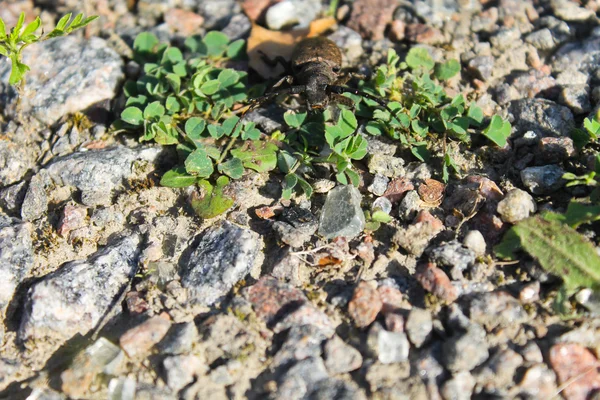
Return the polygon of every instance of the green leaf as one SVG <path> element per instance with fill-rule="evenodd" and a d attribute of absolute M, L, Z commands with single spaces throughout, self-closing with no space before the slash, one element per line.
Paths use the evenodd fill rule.
<path fill-rule="evenodd" d="M 593 140 L 597 140 L 600 135 L 600 122 L 594 118 L 593 119 L 585 118 L 584 121 L 584 126 L 586 129 L 590 134 Z"/>
<path fill-rule="evenodd" d="M 430 152 L 427 149 L 426 145 L 417 145 L 411 147 L 411 153 L 418 159 L 423 162 L 425 162 L 429 160 L 431 155 L 430 156 Z"/>
<path fill-rule="evenodd" d="M 56 29 L 63 31 L 64 31 L 70 19 L 71 19 L 72 13 L 67 13 L 69 14 L 64 15 L 58 22 L 55 28 Z"/>
<path fill-rule="evenodd" d="M 28 36 L 34 33 L 41 25 L 41 20 L 39 16 L 35 18 L 35 20 L 27 25 L 20 36 L 22 40 Z"/>
<path fill-rule="evenodd" d="M 305 180 L 298 176 L 297 175 L 298 183 L 298 184 L 307 197 L 308 198 L 310 198 L 311 197 L 313 193 L 313 189 L 311 185 Z"/>
<path fill-rule="evenodd" d="M 441 64 L 435 64 L 434 73 L 435 77 L 440 80 L 447 80 L 451 78 L 457 74 L 460 70 L 460 64 L 458 60 L 453 59 Z"/>
<path fill-rule="evenodd" d="M 277 151 L 278 149 L 276 145 L 272 143 L 263 141 L 252 141 L 246 143 L 243 147 L 231 150 L 231 154 L 242 161 L 245 168 L 252 169 L 258 172 L 264 172 L 272 170 L 277 166 Z"/>
<path fill-rule="evenodd" d="M 181 83 L 181 78 L 177 75 L 172 73 L 168 73 L 165 77 L 168 82 L 175 93 L 177 93 L 180 91 Z"/>
<path fill-rule="evenodd" d="M 243 176 L 244 168 L 242 161 L 239 158 L 235 157 L 225 162 L 218 165 L 218 171 L 223 173 L 227 175 L 233 179 L 239 179 Z"/>
<path fill-rule="evenodd" d="M 495 248 L 496 255 L 504 255 L 515 250 L 515 236 L 519 239 L 520 247 L 536 259 L 545 270 L 561 277 L 567 290 L 576 289 L 582 287 L 588 287 L 596 290 L 600 289 L 600 257 L 597 253 L 594 245 L 573 229 L 558 221 L 548 221 L 539 216 L 535 216 L 519 222 L 510 229 L 507 240 L 510 242 Z"/>
<path fill-rule="evenodd" d="M 373 212 L 371 216 L 371 220 L 378 222 L 384 223 L 388 223 L 392 221 L 392 217 L 388 214 L 383 211 L 379 210 Z"/>
<path fill-rule="evenodd" d="M 338 139 L 342 138 L 343 134 L 342 131 L 340 127 L 336 125 L 332 126 L 326 126 L 325 131 L 325 137 L 326 141 L 332 149 L 334 148 L 337 143 Z"/>
<path fill-rule="evenodd" d="M 346 109 L 342 109 L 337 125 L 341 130 L 343 137 L 346 137 L 350 135 L 355 132 L 358 126 L 357 120 L 355 116 L 351 111 Z"/>
<path fill-rule="evenodd" d="M 16 26 L 13 29 L 10 35 L 10 41 L 11 41 L 16 44 L 17 40 L 19 37 L 24 23 L 25 17 L 25 13 L 21 11 L 21 15 L 20 13 Z"/>
<path fill-rule="evenodd" d="M 6 40 L 7 36 L 6 31 L 6 27 L 4 22 L 1 17 L 0 20 L 0 40 Z"/>
<path fill-rule="evenodd" d="M 160 181 L 160 185 L 163 186 L 177 188 L 181 188 L 189 186 L 194 184 L 197 180 L 197 178 L 188 174 L 184 166 L 178 166 L 166 172 L 163 176 Z"/>
<path fill-rule="evenodd" d="M 198 216 L 204 219 L 212 218 L 222 214 L 230 208 L 234 204 L 234 200 L 223 194 L 223 189 L 229 184 L 229 179 L 225 176 L 220 176 L 216 182 L 216 186 L 212 186 L 208 181 L 204 180 L 199 182 L 199 186 L 203 189 L 204 195 L 201 199 L 191 201 L 191 205 Z"/>
<path fill-rule="evenodd" d="M 189 155 L 185 161 L 185 165 L 186 171 L 190 174 L 203 178 L 208 178 L 214 172 L 214 168 L 212 160 L 208 156 L 205 150 L 201 148 L 198 148 Z"/>
<path fill-rule="evenodd" d="M 200 89 L 204 94 L 209 95 L 209 96 L 214 94 L 220 89 L 221 83 L 217 80 L 212 80 L 210 81 L 205 82 L 201 85 Z"/>
<path fill-rule="evenodd" d="M 467 114 L 467 117 L 471 119 L 472 121 L 471 123 L 475 125 L 480 125 L 483 120 L 484 115 L 483 114 L 483 110 L 474 103 L 472 102 L 469 107 Z"/>
<path fill-rule="evenodd" d="M 600 205 L 589 205 L 571 201 L 568 205 L 567 210 L 564 216 L 564 222 L 570 226 L 576 228 L 582 224 L 589 223 L 600 220 Z"/>
<path fill-rule="evenodd" d="M 489 126 L 483 130 L 482 134 L 495 143 L 499 146 L 502 147 L 506 146 L 507 140 L 511 133 L 511 126 L 509 122 L 503 120 L 499 115 L 494 115 L 491 120 Z"/>
<path fill-rule="evenodd" d="M 385 133 L 386 131 L 384 123 L 380 121 L 375 121 L 371 120 L 373 121 L 368 121 L 365 127 L 366 132 L 374 136 L 379 136 Z"/>
<path fill-rule="evenodd" d="M 364 158 L 367 153 L 368 143 L 366 139 L 359 135 L 353 137 L 348 146 L 345 152 L 346 155 L 352 159 L 357 160 Z"/>
<path fill-rule="evenodd" d="M 293 192 L 293 190 L 298 183 L 299 180 L 296 174 L 292 173 L 290 173 L 285 176 L 283 184 L 282 194 L 282 198 L 285 199 L 290 199 Z"/>
<path fill-rule="evenodd" d="M 166 110 L 170 112 L 172 114 L 174 113 L 178 113 L 181 109 L 181 104 L 177 99 L 175 96 L 170 96 L 166 98 L 165 106 Z"/>
<path fill-rule="evenodd" d="M 9 51 L 7 47 L 1 43 L 0 44 L 0 55 L 8 57 L 9 55 Z M 0 41 L 2 40 L 1 38 Z"/>
<path fill-rule="evenodd" d="M 287 125 L 292 128 L 299 128 L 303 123 L 306 119 L 307 115 L 307 113 L 297 113 L 293 111 L 289 110 L 284 113 L 284 119 Z"/>
<path fill-rule="evenodd" d="M 593 140 L 588 130 L 578 129 L 574 129 L 569 133 L 573 141 L 574 147 L 578 150 L 582 149 Z"/>
<path fill-rule="evenodd" d="M 428 71 L 434 68 L 435 63 L 429 54 L 427 50 L 423 48 L 413 47 L 408 53 L 406 57 L 406 62 L 409 67 L 414 70 L 417 69 L 422 68 Z"/>
<path fill-rule="evenodd" d="M 213 57 L 221 57 L 226 50 L 229 40 L 228 36 L 221 32 L 215 31 L 211 31 L 207 33 L 203 39 L 203 43 L 205 44 L 207 51 L 207 55 Z"/>
<path fill-rule="evenodd" d="M 146 119 L 155 119 L 159 118 L 165 114 L 165 109 L 159 101 L 156 101 L 151 103 L 146 106 L 143 113 L 143 117 Z"/>
<path fill-rule="evenodd" d="M 291 154 L 287 150 L 282 150 L 278 152 L 277 159 L 277 166 L 282 173 L 287 173 L 294 168 L 294 167 L 299 161 Z"/>
<path fill-rule="evenodd" d="M 217 79 L 220 83 L 220 88 L 224 88 L 235 85 L 238 81 L 239 80 L 239 76 L 235 70 L 229 69 L 223 69 L 219 74 L 217 78 Z"/>
<path fill-rule="evenodd" d="M 353 170 L 348 168 L 349 169 L 345 169 L 345 173 L 348 177 L 349 178 L 351 183 L 356 187 L 358 187 L 360 183 L 360 177 L 358 173 Z"/>
<path fill-rule="evenodd" d="M 142 111 L 136 107 L 129 107 L 124 109 L 121 115 L 121 119 L 129 124 L 136 126 L 139 126 L 143 124 L 144 118 Z"/>
<path fill-rule="evenodd" d="M 183 55 L 181 51 L 176 47 L 168 47 L 164 52 L 162 58 L 161 64 L 168 63 L 175 64 L 181 62 L 183 59 Z"/>
<path fill-rule="evenodd" d="M 20 62 L 18 53 L 11 53 L 10 57 L 12 65 L 11 73 L 9 77 L 9 84 L 14 85 L 21 81 L 23 79 L 26 72 L 29 71 L 29 67 L 27 65 Z"/>
<path fill-rule="evenodd" d="M 159 42 L 158 38 L 154 34 L 147 32 L 142 32 L 136 36 L 135 40 L 133 45 L 134 51 L 141 53 L 151 53 L 158 44 Z"/>
<path fill-rule="evenodd" d="M 185 126 L 185 132 L 188 137 L 193 140 L 201 139 L 200 138 L 206 126 L 206 122 L 202 119 L 197 117 L 192 117 L 186 121 Z"/>
<path fill-rule="evenodd" d="M 243 39 L 239 39 L 229 44 L 227 48 L 226 53 L 227 57 L 231 59 L 240 59 L 244 54 L 245 41 Z"/>

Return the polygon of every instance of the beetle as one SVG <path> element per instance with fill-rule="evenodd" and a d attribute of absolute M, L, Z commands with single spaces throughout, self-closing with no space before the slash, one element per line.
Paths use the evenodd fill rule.
<path fill-rule="evenodd" d="M 261 52 L 262 59 L 267 65 L 274 67 L 280 63 L 290 74 L 286 75 L 273 85 L 272 89 L 264 95 L 250 101 L 250 106 L 244 113 L 254 109 L 282 94 L 303 94 L 308 110 L 324 110 L 331 101 L 353 108 L 354 104 L 352 100 L 342 95 L 342 93 L 351 93 L 374 101 L 394 115 L 392 111 L 384 100 L 365 92 L 344 86 L 351 76 L 341 73 L 342 63 L 342 53 L 338 46 L 332 41 L 324 37 L 313 37 L 304 39 L 298 43 L 294 49 L 289 63 L 281 56 L 271 59 Z M 280 88 L 283 83 L 291 86 Z"/>

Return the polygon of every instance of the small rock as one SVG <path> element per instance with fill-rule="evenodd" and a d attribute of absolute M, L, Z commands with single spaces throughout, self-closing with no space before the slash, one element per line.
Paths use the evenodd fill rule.
<path fill-rule="evenodd" d="M 565 21 L 570 22 L 583 22 L 597 17 L 594 11 L 584 7 L 580 7 L 575 3 L 565 0 L 551 0 L 550 4 L 555 16 Z"/>
<path fill-rule="evenodd" d="M 407 229 L 399 228 L 392 239 L 393 242 L 404 249 L 408 252 L 418 257 L 421 256 L 427 246 L 434 237 L 443 230 L 443 224 L 437 218 L 433 217 L 427 212 L 420 212 L 414 222 Z M 423 217 L 423 215 L 428 215 L 428 217 Z M 419 220 L 419 214 L 421 217 Z"/>
<path fill-rule="evenodd" d="M 472 59 L 468 62 L 468 68 L 470 72 L 474 74 L 476 78 L 485 81 L 489 80 L 491 78 L 494 66 L 494 58 L 491 56 L 479 56 Z"/>
<path fill-rule="evenodd" d="M 504 327 L 514 324 L 520 324 L 528 320 L 528 315 L 519 302 L 519 301 L 506 292 L 501 291 L 477 294 L 472 300 L 469 309 L 471 320 L 477 323 L 488 326 L 492 329 L 497 326 Z"/>
<path fill-rule="evenodd" d="M 540 299 L 540 281 L 535 281 L 523 286 L 523 287 L 519 292 L 519 299 L 521 303 L 528 304 L 532 304 Z"/>
<path fill-rule="evenodd" d="M 446 381 L 445 381 L 440 390 L 441 394 L 445 400 L 471 400 L 473 390 L 475 386 L 476 382 L 472 375 L 467 371 L 461 371 L 452 375 L 452 377 Z"/>
<path fill-rule="evenodd" d="M 356 383 L 338 379 L 330 378 L 321 380 L 315 383 L 310 391 L 308 398 L 317 400 L 338 399 L 366 400 L 365 396 Z"/>
<path fill-rule="evenodd" d="M 400 218 L 404 221 L 412 221 L 416 217 L 417 213 L 421 210 L 422 206 L 422 201 L 416 190 L 409 190 L 399 204 L 398 210 L 398 214 Z"/>
<path fill-rule="evenodd" d="M 225 28 L 222 29 L 221 32 L 228 36 L 231 42 L 241 39 L 245 39 L 248 35 L 252 27 L 252 24 L 249 18 L 245 15 L 240 13 L 232 16 L 231 19 Z"/>
<path fill-rule="evenodd" d="M 361 281 L 356 288 L 352 298 L 348 306 L 348 311 L 356 326 L 362 328 L 369 326 L 374 321 L 381 310 L 383 304 L 379 296 L 378 291 L 365 281 Z"/>
<path fill-rule="evenodd" d="M 174 392 L 178 392 L 193 381 L 195 376 L 202 372 L 207 368 L 199 358 L 193 355 L 179 355 L 166 357 L 163 361 L 163 365 L 166 376 L 166 383 Z"/>
<path fill-rule="evenodd" d="M 552 70 L 555 72 L 560 72 L 572 68 L 578 69 L 587 62 L 588 62 L 592 56 L 600 51 L 600 36 L 595 35 L 591 35 L 584 40 L 567 43 L 563 45 L 556 51 L 552 57 Z"/>
<path fill-rule="evenodd" d="M 485 255 L 486 251 L 487 245 L 483 236 L 479 230 L 475 230 L 468 231 L 463 240 L 463 245 L 473 251 L 475 255 L 480 257 Z"/>
<path fill-rule="evenodd" d="M 129 282 L 133 273 L 137 270 L 138 248 L 141 238 L 134 234 L 122 238 L 98 251 L 86 260 L 74 261 L 66 264 L 56 271 L 49 274 L 30 288 L 26 297 L 22 320 L 17 336 L 27 347 L 31 346 L 35 347 L 39 340 L 46 340 L 57 347 L 77 333 L 85 335 L 97 325 L 113 303 L 115 298 Z"/>
<path fill-rule="evenodd" d="M 362 232 L 365 224 L 364 214 L 361 207 L 361 196 L 359 191 L 352 185 L 338 186 L 328 193 L 322 212 L 319 227 L 319 234 L 328 239 L 332 239 L 336 237 L 344 237 L 351 238 L 355 237 Z"/>
<path fill-rule="evenodd" d="M 323 345 L 328 338 L 320 328 L 313 325 L 297 325 L 291 327 L 288 332 L 284 342 L 276 353 L 270 366 L 271 369 L 279 368 L 281 366 L 289 365 L 301 360 L 309 358 L 317 358 L 321 356 Z"/>
<path fill-rule="evenodd" d="M 562 395 L 568 400 L 585 400 L 591 398 L 592 395 L 600 389 L 600 372 L 598 368 L 598 360 L 591 351 L 578 344 L 562 343 L 553 345 L 549 352 L 549 362 L 558 377 L 558 381 L 563 387 Z"/>
<path fill-rule="evenodd" d="M 325 365 L 330 374 L 334 375 L 354 371 L 362 366 L 363 358 L 359 351 L 344 342 L 339 336 L 335 335 L 332 339 L 328 340 L 324 348 Z"/>
<path fill-rule="evenodd" d="M 444 43 L 446 39 L 443 34 L 440 30 L 427 24 L 417 23 L 406 24 L 405 32 L 405 36 L 408 41 L 415 43 L 427 45 L 438 45 Z"/>
<path fill-rule="evenodd" d="M 181 279 L 183 286 L 189 289 L 193 301 L 205 305 L 212 305 L 221 300 L 239 280 L 243 279 L 252 269 L 261 245 L 257 234 L 249 230 L 241 228 L 227 221 L 223 221 L 220 225 L 209 228 L 201 234 L 200 241 L 181 272 Z"/>
<path fill-rule="evenodd" d="M 268 8 L 266 15 L 266 23 L 270 30 L 279 30 L 285 27 L 289 27 L 295 25 L 299 27 L 306 27 L 314 20 L 321 9 L 321 2 L 317 0 L 285 0 L 275 4 Z"/>
<path fill-rule="evenodd" d="M 417 270 L 415 277 L 424 289 L 432 293 L 442 300 L 448 303 L 452 303 L 457 299 L 459 294 L 457 289 L 451 284 L 450 280 L 443 270 L 440 269 L 431 263 L 428 263 L 420 266 Z"/>
<path fill-rule="evenodd" d="M 93 37 L 86 39 L 82 36 L 74 35 L 47 40 L 35 46 L 24 49 L 22 62 L 32 68 L 27 75 L 27 85 L 23 85 L 22 92 L 18 96 L 15 89 L 6 85 L 1 92 L 10 94 L 4 97 L 0 105 L 11 118 L 17 118 L 21 115 L 30 115 L 47 125 L 51 125 L 67 114 L 73 114 L 103 101 L 113 99 L 123 78 L 123 60 L 108 44 L 104 39 Z M 9 62 L 0 67 L 0 82 L 7 82 L 10 71 Z"/>
<path fill-rule="evenodd" d="M 177 32 L 186 37 L 196 34 L 200 34 L 199 30 L 204 22 L 204 18 L 200 15 L 188 10 L 184 10 L 177 8 L 168 8 L 164 14 L 164 20 L 171 30 Z"/>
<path fill-rule="evenodd" d="M 389 178 L 380 174 L 375 174 L 372 183 L 367 189 L 372 193 L 377 196 L 383 196 L 386 191 L 388 184 L 390 180 Z"/>
<path fill-rule="evenodd" d="M 539 139 L 537 150 L 536 148 L 536 158 L 541 163 L 556 163 L 564 161 L 576 154 L 576 152 L 572 138 L 566 137 L 554 138 L 553 136 Z"/>
<path fill-rule="evenodd" d="M 381 211 L 389 215 L 391 213 L 392 207 L 392 203 L 385 197 L 378 197 L 373 203 L 371 207 L 372 212 Z"/>
<path fill-rule="evenodd" d="M 513 189 L 508 192 L 503 200 L 498 203 L 497 211 L 500 215 L 503 221 L 513 224 L 528 217 L 536 212 L 537 206 L 532 196 L 520 189 Z"/>
<path fill-rule="evenodd" d="M 382 304 L 381 312 L 384 314 L 393 313 L 399 311 L 402 305 L 403 296 L 401 291 L 396 287 L 385 283 L 390 279 L 386 279 L 378 286 L 377 291 Z"/>
<path fill-rule="evenodd" d="M 383 195 L 389 199 L 393 204 L 401 200 L 409 193 L 414 190 L 414 186 L 409 178 L 394 178 L 389 184 L 386 190 Z"/>
<path fill-rule="evenodd" d="M 136 387 L 136 380 L 131 377 L 119 377 L 117 378 L 113 378 L 109 381 L 108 388 L 108 392 L 109 398 L 115 399 L 128 400 L 135 400 L 140 394 Z"/>
<path fill-rule="evenodd" d="M 21 217 L 27 221 L 33 221 L 40 218 L 46 214 L 48 207 L 48 197 L 46 193 L 46 180 L 43 174 L 37 174 L 31 179 L 22 204 L 21 211 Z"/>
<path fill-rule="evenodd" d="M 520 176 L 523 183 L 531 193 L 538 195 L 542 195 L 551 193 L 563 187 L 565 182 L 562 178 L 564 171 L 560 166 L 552 164 L 543 166 L 526 168 L 521 171 Z"/>
<path fill-rule="evenodd" d="M 489 353 L 485 330 L 475 324 L 470 324 L 465 333 L 458 333 L 443 342 L 443 361 L 446 368 L 453 372 L 466 371 L 470 371 L 485 361 L 488 357 Z"/>
<path fill-rule="evenodd" d="M 477 376 L 478 383 L 487 388 L 493 387 L 499 389 L 504 389 L 513 383 L 513 378 L 518 368 L 520 368 L 523 363 L 523 357 L 509 348 L 505 348 L 492 355 L 486 364 L 479 369 Z"/>
<path fill-rule="evenodd" d="M 344 25 L 340 25 L 328 38 L 334 42 L 342 51 L 350 65 L 355 65 L 362 56 L 363 55 L 362 38 L 359 33 Z"/>
<path fill-rule="evenodd" d="M 397 384 L 400 380 L 408 378 L 411 376 L 411 370 L 409 362 L 403 363 L 386 364 L 378 363 L 374 363 L 368 366 L 365 378 L 371 392 L 383 392 L 389 390 Z M 408 395 L 404 398 L 413 399 L 424 400 L 428 397 L 413 397 Z M 406 395 L 406 393 L 410 393 L 410 391 L 405 392 L 398 390 L 399 394 Z M 402 399 L 401 395 L 396 397 L 397 398 Z"/>
<path fill-rule="evenodd" d="M 369 347 L 374 354 L 377 355 L 379 361 L 383 364 L 400 363 L 408 360 L 410 345 L 406 334 L 399 332 L 389 332 L 382 328 L 381 325 L 377 323 L 369 330 L 368 339 L 367 339 Z"/>
<path fill-rule="evenodd" d="M 543 51 L 551 51 L 555 49 L 559 43 L 557 43 L 550 29 L 544 28 L 528 34 L 525 38 L 526 42 L 531 44 L 537 49 Z"/>
<path fill-rule="evenodd" d="M 311 238 L 318 228 L 318 222 L 315 216 L 307 209 L 299 207 L 292 207 L 283 209 L 282 216 L 283 221 L 277 221 L 273 224 L 273 228 L 282 242 L 291 246 L 292 247 L 300 247 Z"/>
<path fill-rule="evenodd" d="M 543 356 L 540 348 L 538 344 L 534 341 L 530 341 L 521 349 L 520 354 L 523 356 L 524 360 L 530 363 L 543 363 Z"/>
<path fill-rule="evenodd" d="M 386 25 L 392 21 L 393 13 L 397 6 L 397 2 L 390 0 L 357 0 L 352 5 L 352 13 L 347 25 L 352 29 L 360 33 L 363 38 L 377 41 L 383 39 Z"/>
<path fill-rule="evenodd" d="M 417 308 L 412 308 L 406 321 L 405 329 L 409 339 L 419 349 L 431 335 L 433 327 L 433 323 L 431 314 L 429 310 Z"/>
<path fill-rule="evenodd" d="M 233 15 L 238 14 L 241 10 L 240 6 L 236 0 L 203 0 L 198 3 L 198 13 L 204 17 L 204 28 L 207 30 L 217 30 L 225 26 L 229 21 Z"/>
<path fill-rule="evenodd" d="M 84 226 L 87 215 L 87 208 L 83 207 L 74 206 L 74 205 L 69 204 L 64 207 L 60 222 L 57 231 L 60 236 L 66 237 L 70 231 Z"/>
<path fill-rule="evenodd" d="M 529 398 L 537 400 L 542 400 L 549 399 L 556 396 L 557 390 L 555 373 L 544 364 L 543 363 L 539 363 L 527 369 L 523 375 L 523 377 L 518 386 L 521 393 Z"/>
<path fill-rule="evenodd" d="M 328 374 L 322 359 L 314 357 L 310 357 L 299 361 L 293 365 L 281 375 L 277 382 L 277 390 L 272 397 L 278 400 L 298 400 L 308 398 L 308 394 L 313 390 L 318 382 L 328 379 Z"/>
<path fill-rule="evenodd" d="M 522 132 L 532 130 L 539 133 L 544 137 L 549 136 L 559 137 L 568 135 L 575 126 L 573 114 L 568 108 L 557 104 L 551 101 L 542 99 L 521 99 L 510 102 L 509 111 L 514 117 L 515 125 L 516 130 Z"/>
<path fill-rule="evenodd" d="M 164 339 L 158 345 L 159 349 L 162 354 L 179 355 L 188 353 L 192 350 L 194 343 L 198 340 L 199 334 L 194 322 L 186 322 L 188 323 L 173 324 Z"/>
<path fill-rule="evenodd" d="M 451 267 L 451 274 L 454 280 L 458 280 L 462 278 L 462 273 L 468 266 L 473 264 L 475 260 L 475 255 L 473 251 L 467 248 L 463 247 L 461 243 L 455 240 L 449 242 L 445 242 L 432 249 L 429 253 L 431 261 L 439 265 Z"/>
<path fill-rule="evenodd" d="M 0 206 L 5 213 L 15 216 L 20 215 L 20 209 L 25 197 L 27 186 L 25 181 L 22 181 L 13 185 L 0 189 Z"/>
<path fill-rule="evenodd" d="M 589 88 L 587 85 L 567 85 L 562 88 L 558 100 L 559 103 L 570 108 L 574 114 L 584 114 L 589 113 L 592 109 L 592 104 L 590 103 Z"/>
<path fill-rule="evenodd" d="M 405 175 L 405 171 L 404 167 L 405 161 L 401 158 L 392 156 L 378 153 L 374 153 L 369 159 L 368 163 L 368 167 L 369 171 L 373 174 L 379 174 L 393 179 L 394 178 L 400 177 Z"/>
<path fill-rule="evenodd" d="M 154 316 L 137 326 L 128 330 L 120 337 L 119 341 L 121 347 L 129 357 L 133 357 L 147 353 L 154 345 L 160 342 L 167 333 L 171 325 L 171 323 L 167 314 L 163 312 L 163 314 Z"/>

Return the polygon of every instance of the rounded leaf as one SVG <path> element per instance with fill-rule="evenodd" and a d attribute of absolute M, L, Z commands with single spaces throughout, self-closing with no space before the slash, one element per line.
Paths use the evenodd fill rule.
<path fill-rule="evenodd" d="M 127 123 L 135 126 L 139 126 L 143 124 L 144 118 L 142 111 L 136 107 L 127 107 L 121 114 L 121 119 Z"/>

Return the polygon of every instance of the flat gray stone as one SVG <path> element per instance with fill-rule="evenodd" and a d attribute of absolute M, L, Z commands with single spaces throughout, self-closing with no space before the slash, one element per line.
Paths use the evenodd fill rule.
<path fill-rule="evenodd" d="M 514 126 L 518 132 L 534 131 L 544 137 L 550 136 L 555 137 L 568 136 L 575 126 L 573 114 L 569 108 L 557 104 L 551 101 L 542 99 L 521 99 L 510 102 L 509 111 L 514 117 Z"/>
<path fill-rule="evenodd" d="M 526 168 L 521 171 L 520 176 L 523 183 L 531 193 L 538 195 L 551 193 L 561 188 L 566 183 L 562 178 L 565 171 L 559 166 L 554 164 Z"/>
<path fill-rule="evenodd" d="M 141 237 L 137 233 L 122 238 L 98 251 L 86 260 L 75 261 L 67 263 L 54 272 L 49 274 L 29 289 L 25 302 L 22 321 L 18 333 L 18 338 L 28 347 L 35 347 L 38 341 L 45 340 L 57 346 L 77 334 L 84 335 L 95 328 L 120 293 L 129 282 L 137 267 Z"/>
<path fill-rule="evenodd" d="M 212 305 L 224 298 L 234 285 L 248 274 L 252 269 L 261 246 L 258 234 L 249 230 L 237 226 L 227 221 L 223 221 L 219 226 L 209 228 L 201 234 L 201 239 L 181 272 L 182 284 L 189 289 L 193 302 L 205 305 Z"/>
<path fill-rule="evenodd" d="M 365 224 L 365 218 L 361 206 L 361 194 L 354 186 L 350 185 L 336 187 L 329 192 L 322 210 L 319 228 L 319 234 L 328 239 L 339 237 L 353 238 L 361 233 Z"/>
<path fill-rule="evenodd" d="M 10 118 L 18 118 L 20 114 L 29 115 L 47 125 L 51 125 L 65 115 L 80 111 L 102 101 L 113 99 L 124 76 L 122 58 L 102 39 L 94 37 L 88 40 L 75 35 L 52 39 L 29 47 L 23 52 L 23 62 L 32 68 L 26 75 L 26 84 L 21 95 L 17 96 L 16 89 L 8 85 L 8 77 L 10 73 L 9 63 L 4 59 L 0 61 L 0 93 L 6 93 L 5 97 L 0 94 L 0 106 Z"/>

